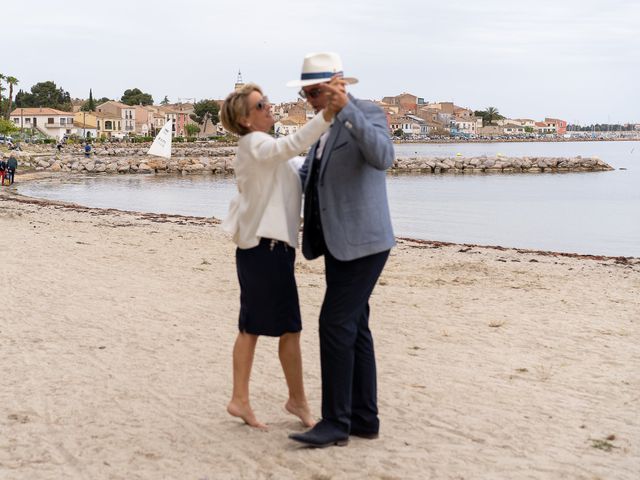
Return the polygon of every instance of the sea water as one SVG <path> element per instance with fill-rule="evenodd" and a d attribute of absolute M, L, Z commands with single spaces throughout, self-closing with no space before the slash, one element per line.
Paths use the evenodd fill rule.
<path fill-rule="evenodd" d="M 609 142 L 406 144 L 395 146 L 397 156 L 497 156 L 597 156 L 614 167 L 615 171 L 563 173 L 388 175 L 388 191 L 393 225 L 397 236 L 422 239 L 602 255 L 640 256 L 640 142 L 619 142 Z M 223 218 L 236 189 L 233 177 L 162 175 L 79 175 L 18 185 L 19 193 L 40 198 L 66 201 L 93 207 Z"/>

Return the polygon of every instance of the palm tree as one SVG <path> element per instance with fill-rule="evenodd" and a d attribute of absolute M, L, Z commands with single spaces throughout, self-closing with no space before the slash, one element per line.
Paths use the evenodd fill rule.
<path fill-rule="evenodd" d="M 2 97 L 2 91 L 6 88 L 2 86 L 2 81 L 6 78 L 5 75 L 4 75 L 0 73 L 0 113 L 1 115 Z"/>
<path fill-rule="evenodd" d="M 497 108 L 493 107 L 487 107 L 485 110 L 483 117 L 483 124 L 486 125 L 492 125 L 494 120 L 497 120 L 503 117 L 499 114 L 499 113 Z"/>
<path fill-rule="evenodd" d="M 18 79 L 12 76 L 8 76 L 4 78 L 9 86 L 8 105 L 6 111 L 6 119 L 9 119 L 11 111 L 12 104 L 13 98 L 13 92 L 14 86 L 18 84 L 19 83 Z"/>

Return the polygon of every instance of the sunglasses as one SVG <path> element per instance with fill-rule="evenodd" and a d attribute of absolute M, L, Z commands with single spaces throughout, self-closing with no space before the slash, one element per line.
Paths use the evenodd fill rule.
<path fill-rule="evenodd" d="M 302 89 L 298 92 L 299 96 L 303 99 L 310 99 L 308 98 L 314 99 L 318 97 L 322 92 L 320 88 L 315 88 L 311 90 L 310 89 L 307 93 L 306 91 Z"/>
<path fill-rule="evenodd" d="M 266 109 L 271 105 L 267 96 L 263 96 L 262 99 L 257 102 L 255 106 L 250 108 L 254 108 L 259 111 L 262 111 Z"/>

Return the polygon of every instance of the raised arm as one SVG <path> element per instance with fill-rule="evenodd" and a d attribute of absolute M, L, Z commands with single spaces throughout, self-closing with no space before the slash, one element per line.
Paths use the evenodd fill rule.
<path fill-rule="evenodd" d="M 271 162 L 275 163 L 287 161 L 294 156 L 298 155 L 308 148 L 319 139 L 322 134 L 329 128 L 330 122 L 325 120 L 323 112 L 319 112 L 306 124 L 299 130 L 293 134 L 276 139 L 265 133 L 256 132 L 247 139 L 251 142 L 249 147 L 254 157 L 261 162 Z"/>
<path fill-rule="evenodd" d="M 393 144 L 390 139 L 386 117 L 382 109 L 370 102 L 355 99 L 349 95 L 349 100 L 336 116 L 336 121 L 342 123 L 356 141 L 367 163 L 378 170 L 385 170 L 393 166 L 394 156 Z"/>

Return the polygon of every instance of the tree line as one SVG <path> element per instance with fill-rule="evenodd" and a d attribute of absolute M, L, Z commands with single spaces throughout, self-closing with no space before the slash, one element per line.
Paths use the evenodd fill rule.
<path fill-rule="evenodd" d="M 12 110 L 16 108 L 51 108 L 67 112 L 73 111 L 72 99 L 69 92 L 60 87 L 53 81 L 38 82 L 28 91 L 19 90 L 14 97 L 14 88 L 19 82 L 17 78 L 0 74 L 0 119 L 8 120 Z M 215 100 L 205 99 L 194 104 L 194 112 L 190 115 L 191 119 L 205 130 L 209 122 L 217 124 L 219 120 L 219 105 Z M 127 105 L 141 105 L 146 106 L 155 104 L 152 95 L 144 92 L 138 88 L 132 88 L 124 91 L 119 101 Z M 91 112 L 96 110 L 97 106 L 112 99 L 105 97 L 94 99 L 92 89 L 89 90 L 89 98 L 81 105 L 81 111 Z M 159 104 L 164 105 L 171 103 L 166 95 Z M 192 126 L 189 133 L 194 135 L 198 133 Z M 8 94 L 5 98 L 3 91 L 8 90 Z"/>

